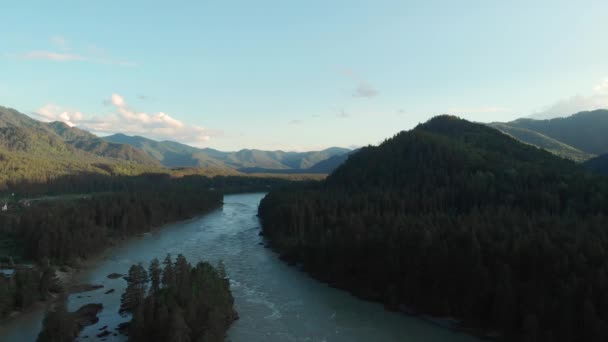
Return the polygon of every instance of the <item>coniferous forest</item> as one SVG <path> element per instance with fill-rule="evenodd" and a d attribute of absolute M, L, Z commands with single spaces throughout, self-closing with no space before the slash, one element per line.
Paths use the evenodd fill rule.
<path fill-rule="evenodd" d="M 189 176 L 174 178 L 164 174 L 133 177 L 113 177 L 87 174 L 62 177 L 45 183 L 26 183 L 12 184 L 11 189 L 20 200 L 11 199 L 9 211 L 0 213 L 0 230 L 3 246 L 3 263 L 16 262 L 18 266 L 14 270 L 14 276 L 8 278 L 0 276 L 0 319 L 15 310 L 23 310 L 40 300 L 44 300 L 63 291 L 55 277 L 56 266 L 77 264 L 82 260 L 92 257 L 111 245 L 130 236 L 147 232 L 166 223 L 188 218 L 199 215 L 221 206 L 223 193 L 238 191 L 260 191 L 288 182 L 280 179 L 246 178 L 242 177 L 215 177 Z"/>
<path fill-rule="evenodd" d="M 525 341 L 608 341 L 608 179 L 587 173 L 581 166 L 529 145 L 523 144 L 491 128 L 449 116 L 439 116 L 406 132 L 400 133 L 376 147 L 367 147 L 352 156 L 322 183 L 288 187 L 270 192 L 260 205 L 259 212 L 265 236 L 284 259 L 292 263 L 300 263 L 307 272 L 335 286 L 349 290 L 358 296 L 383 302 L 390 309 L 457 318 L 463 327 L 504 340 Z"/>
<path fill-rule="evenodd" d="M 131 266 L 128 276 L 128 286 L 122 297 L 120 310 L 122 314 L 131 314 L 132 318 L 127 328 L 130 341 L 224 341 L 226 332 L 231 323 L 238 317 L 233 308 L 233 300 L 228 279 L 222 263 L 215 267 L 206 262 L 200 262 L 194 266 L 190 265 L 183 255 L 178 255 L 174 262 L 168 254 L 162 264 L 156 259 L 151 262 L 147 271 L 141 264 Z"/>

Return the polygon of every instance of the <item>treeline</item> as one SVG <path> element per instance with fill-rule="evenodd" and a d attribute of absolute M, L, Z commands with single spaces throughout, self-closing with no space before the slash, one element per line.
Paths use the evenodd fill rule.
<path fill-rule="evenodd" d="M 18 213 L 2 215 L 2 234 L 13 237 L 22 248 L 23 258 L 27 260 L 39 260 L 48 259 L 55 264 L 69 263 L 80 258 L 86 258 L 104 249 L 112 241 L 148 231 L 152 228 L 170 222 L 191 217 L 211 210 L 221 206 L 223 197 L 219 192 L 192 187 L 183 184 L 167 185 L 149 183 L 154 189 L 131 192 L 108 193 L 72 199 L 33 202 L 30 207 L 22 207 Z"/>
<path fill-rule="evenodd" d="M 43 264 L 30 267 L 15 269 L 13 274 L 0 275 L 0 319 L 9 315 L 12 311 L 25 309 L 38 301 L 45 300 L 53 293 L 60 293 L 62 289 L 55 275 L 55 268 L 44 262 Z"/>
<path fill-rule="evenodd" d="M 144 341 L 149 342 L 160 341 L 224 341 L 226 331 L 237 316 L 233 308 L 233 299 L 223 265 L 220 263 L 217 268 L 206 262 L 200 262 L 195 266 L 190 265 L 184 256 L 179 255 L 174 262 L 168 254 L 162 265 L 156 258 L 150 264 L 148 271 L 140 264 L 131 266 L 128 276 L 128 285 L 122 296 L 120 314 L 131 314 L 132 318 L 128 326 L 129 341 Z"/>
<path fill-rule="evenodd" d="M 37 180 L 13 182 L 9 182 L 4 190 L 0 192 L 0 195 L 8 196 L 14 194 L 20 198 L 28 198 L 37 196 L 102 192 L 133 192 L 162 187 L 174 187 L 205 189 L 214 189 L 226 193 L 250 192 L 259 191 L 267 191 L 275 187 L 289 184 L 291 180 L 266 177 L 224 176 L 209 177 L 202 175 L 186 175 L 182 177 L 175 177 L 167 173 L 150 173 L 137 176 L 111 176 L 86 172 L 41 180 Z"/>
<path fill-rule="evenodd" d="M 388 308 L 456 317 L 470 328 L 508 340 L 529 341 L 608 341 L 608 180 L 588 174 L 577 165 L 530 146 L 519 143 L 495 130 L 451 117 L 439 117 L 411 131 L 401 133 L 377 147 L 368 147 L 353 155 L 322 184 L 304 189 L 273 191 L 262 201 L 259 211 L 265 234 L 284 259 L 303 264 L 304 268 L 317 277 L 360 296 L 384 302 Z"/>
<path fill-rule="evenodd" d="M 37 338 L 37 342 L 71 342 L 76 340 L 81 330 L 86 326 L 94 324 L 98 322 L 97 314 L 102 311 L 104 305 L 91 303 L 83 306 L 74 312 L 67 311 L 67 298 L 62 298 L 47 311 L 43 321 L 42 328 Z"/>

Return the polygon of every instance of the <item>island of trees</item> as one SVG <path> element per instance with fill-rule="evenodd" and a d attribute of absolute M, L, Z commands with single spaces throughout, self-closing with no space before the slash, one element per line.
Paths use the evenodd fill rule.
<path fill-rule="evenodd" d="M 215 267 L 206 262 L 200 262 L 194 266 L 190 265 L 183 255 L 178 255 L 174 262 L 168 254 L 162 264 L 156 259 L 151 262 L 147 271 L 141 264 L 133 265 L 129 271 L 127 288 L 122 296 L 120 312 L 124 314 L 130 314 L 132 318 L 127 327 L 129 340 L 137 342 L 172 341 L 224 341 L 227 330 L 233 321 L 238 317 L 233 307 L 233 300 L 228 279 L 222 263 Z"/>
<path fill-rule="evenodd" d="M 367 147 L 354 154 L 322 183 L 271 191 L 258 208 L 264 233 L 274 248 L 289 262 L 302 264 L 305 270 L 318 278 L 363 297 L 383 302 L 388 308 L 457 318 L 465 327 L 506 340 L 531 341 L 607 341 L 608 335 L 608 179 L 590 174 L 579 165 L 529 145 L 523 144 L 494 129 L 449 116 L 434 118 L 410 131 L 400 133 L 376 147 Z"/>

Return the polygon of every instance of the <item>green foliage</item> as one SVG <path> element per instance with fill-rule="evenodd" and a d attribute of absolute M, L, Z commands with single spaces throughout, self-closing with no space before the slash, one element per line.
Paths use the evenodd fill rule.
<path fill-rule="evenodd" d="M 179 255 L 174 263 L 168 254 L 164 263 L 164 269 L 159 269 L 158 260 L 153 260 L 150 266 L 150 270 L 158 270 L 162 272 L 163 286 L 154 287 L 155 277 L 152 277 L 149 291 L 145 298 L 141 297 L 141 286 L 143 277 L 134 276 L 143 272 L 143 267 L 136 265 L 132 266 L 128 278 L 129 284 L 122 301 L 121 307 L 130 306 L 133 314 L 129 329 L 129 341 L 224 341 L 226 331 L 230 325 L 236 318 L 236 314 L 233 308 L 233 298 L 230 291 L 229 282 L 225 275 L 206 262 L 201 262 L 192 267 L 183 256 Z M 126 296 L 130 290 L 143 300 L 138 300 L 137 305 L 133 306 L 132 296 Z"/>
<path fill-rule="evenodd" d="M 73 341 L 77 335 L 78 331 L 75 323 L 67 309 L 65 301 L 60 301 L 53 306 L 55 307 L 46 313 L 43 323 L 43 327 L 37 339 L 38 342 L 69 342 Z"/>
<path fill-rule="evenodd" d="M 48 265 L 33 265 L 30 267 L 22 267 L 15 269 L 14 274 L 9 277 L 0 275 L 0 318 L 5 317 L 15 310 L 23 310 L 27 308 L 38 301 L 47 299 L 50 293 L 58 293 L 62 290 L 55 275 L 55 269 Z"/>
<path fill-rule="evenodd" d="M 412 310 L 460 319 L 467 325 L 485 331 L 501 331 L 506 340 L 553 341 L 602 341 L 608 339 L 608 257 L 608 180 L 587 174 L 579 165 L 529 145 L 522 144 L 492 128 L 448 116 L 440 116 L 407 132 L 402 132 L 376 147 L 365 147 L 351 157 L 321 184 L 271 191 L 258 208 L 265 235 L 284 260 L 301 263 L 313 275 L 336 286 L 345 288 L 360 296 L 384 302 L 390 308 Z M 587 315 L 587 320 L 575 319 Z"/>
<path fill-rule="evenodd" d="M 114 239 L 121 239 L 131 235 L 148 231 L 153 227 L 206 212 L 221 205 L 222 195 L 218 192 L 199 187 L 190 187 L 186 184 L 177 182 L 156 185 L 156 189 L 123 192 L 103 193 L 69 201 L 62 200 L 33 202 L 30 207 L 25 207 L 1 229 L 14 236 L 23 244 L 24 257 L 36 260 L 47 258 L 59 264 L 73 261 L 82 258 L 86 258 L 103 249 Z"/>

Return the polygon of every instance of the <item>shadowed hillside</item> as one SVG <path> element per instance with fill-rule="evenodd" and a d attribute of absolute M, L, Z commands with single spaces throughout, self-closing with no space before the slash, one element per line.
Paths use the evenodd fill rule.
<path fill-rule="evenodd" d="M 351 156 L 320 185 L 299 186 L 270 192 L 262 202 L 259 211 L 265 236 L 286 261 L 303 264 L 304 269 L 316 277 L 363 297 L 383 302 L 389 308 L 458 318 L 464 325 L 482 333 L 498 334 L 503 340 L 552 341 L 605 341 L 608 337 L 608 303 L 607 260 L 608 246 L 608 183 L 605 178 L 591 176 L 579 165 L 527 144 L 522 143 L 492 128 L 449 116 L 439 116 L 407 132 L 401 132 L 376 147 L 366 147 Z"/>

